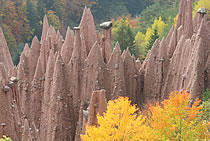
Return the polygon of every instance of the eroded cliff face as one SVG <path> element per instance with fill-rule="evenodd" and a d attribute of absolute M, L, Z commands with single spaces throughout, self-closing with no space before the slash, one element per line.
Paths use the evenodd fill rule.
<path fill-rule="evenodd" d="M 111 27 L 103 29 L 103 38 L 101 38 L 99 33 L 95 28 L 93 17 L 89 9 L 85 8 L 80 25 L 73 30 L 69 28 L 67 30 L 65 40 L 53 27 L 48 25 L 47 16 L 44 17 L 41 42 L 35 36 L 30 47 L 26 44 L 17 67 L 13 65 L 2 29 L 0 29 L 0 130 L 0 136 L 5 134 L 11 137 L 16 141 L 67 141 L 80 140 L 80 134 L 84 132 L 84 127 L 87 122 L 90 125 L 97 124 L 96 113 L 102 114 L 106 109 L 106 104 L 108 100 L 117 98 L 120 96 L 127 96 L 140 107 L 147 103 L 153 103 L 159 101 L 167 97 L 169 92 L 176 90 L 187 89 L 191 94 L 192 100 L 200 96 L 207 87 L 210 88 L 210 22 L 207 22 L 205 15 L 197 13 L 192 20 L 192 4 L 191 0 L 181 0 L 179 15 L 177 22 L 176 27 L 172 27 L 170 32 L 167 37 L 156 41 L 151 49 L 142 65 L 130 53 L 128 49 L 122 53 L 118 42 L 112 52 L 111 39 Z"/>
<path fill-rule="evenodd" d="M 139 73 L 135 63 L 135 60 L 127 50 L 124 58 L 121 55 L 120 45 L 117 43 L 113 53 L 111 43 L 111 28 L 103 29 L 104 37 L 100 39 L 100 34 L 95 28 L 93 17 L 89 9 L 85 8 L 80 25 L 73 32 L 69 27 L 67 30 L 65 40 L 53 27 L 48 25 L 47 16 L 44 17 L 41 41 L 34 37 L 30 48 L 27 43 L 21 56 L 19 65 L 15 67 L 12 62 L 2 30 L 0 30 L 1 52 L 0 60 L 1 64 L 0 74 L 1 78 L 0 104 L 1 109 L 0 121 L 1 125 L 0 136 L 6 134 L 15 140 L 54 141 L 61 140 L 65 141 L 80 140 L 80 134 L 84 132 L 84 127 L 86 123 L 91 124 L 97 124 L 96 116 L 98 111 L 101 115 L 105 111 L 107 100 L 113 99 L 119 96 L 129 96 L 134 102 L 138 101 L 140 90 L 138 87 L 140 80 Z M 90 111 L 87 120 L 82 111 L 87 110 L 88 106 Z M 17 79 L 12 86 L 9 85 L 10 79 L 13 77 Z M 4 89 L 6 85 L 8 88 Z"/>

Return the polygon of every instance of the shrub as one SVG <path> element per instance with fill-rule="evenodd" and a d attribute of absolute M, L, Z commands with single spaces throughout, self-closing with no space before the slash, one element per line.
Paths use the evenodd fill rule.
<path fill-rule="evenodd" d="M 205 92 L 203 93 L 202 97 L 202 101 L 206 101 L 210 100 L 210 90 L 207 88 Z"/>

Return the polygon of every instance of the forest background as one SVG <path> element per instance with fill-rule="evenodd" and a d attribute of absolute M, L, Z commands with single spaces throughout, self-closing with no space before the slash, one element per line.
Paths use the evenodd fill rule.
<path fill-rule="evenodd" d="M 117 40 L 120 42 L 121 48 L 123 50 L 129 48 L 131 53 L 143 60 L 156 39 L 160 39 L 167 35 L 171 27 L 175 22 L 180 0 L 0 0 L 0 25 L 2 28 L 14 63 L 18 64 L 20 55 L 24 48 L 24 43 L 31 43 L 33 37 L 37 36 L 39 40 L 41 38 L 42 22 L 44 15 L 48 15 L 48 20 L 50 25 L 54 26 L 57 31 L 58 29 L 65 38 L 65 32 L 68 25 L 72 28 L 79 25 L 83 10 L 85 6 L 90 7 L 94 18 L 97 29 L 100 30 L 99 25 L 102 22 L 111 20 L 113 23 L 112 34 L 113 32 L 113 46 Z M 210 0 L 201 0 L 199 1 L 193 0 L 193 7 L 204 4 L 209 6 L 210 10 Z"/>

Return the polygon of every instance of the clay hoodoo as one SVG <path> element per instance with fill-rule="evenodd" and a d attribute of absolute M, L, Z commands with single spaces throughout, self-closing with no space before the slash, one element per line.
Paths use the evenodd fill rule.
<path fill-rule="evenodd" d="M 136 92 L 140 92 L 140 91 L 142 87 L 141 80 L 141 76 L 138 70 L 138 64 L 136 64 L 136 60 L 132 57 L 128 49 L 125 52 L 125 57 L 123 58 L 124 68 L 124 72 L 125 80 L 126 92 L 124 93 L 129 94 L 130 101 L 131 99 L 133 103 L 138 103 L 136 104 L 141 105 L 143 101 L 143 98 L 141 94 L 142 93 L 136 94 Z M 140 64 L 140 59 L 139 62 Z M 137 61 L 138 63 L 138 60 Z"/>
<path fill-rule="evenodd" d="M 72 121 L 71 111 L 74 110 L 70 107 L 69 106 L 73 103 L 69 103 L 69 98 L 67 95 L 65 85 L 64 67 L 62 59 L 60 55 L 61 54 L 58 54 L 56 59 L 54 71 L 53 76 L 52 88 L 50 94 L 49 107 L 48 111 L 44 111 L 45 113 L 43 114 L 48 114 L 47 124 L 46 131 L 47 135 L 43 137 L 47 137 L 43 140 L 51 141 L 52 140 L 58 140 L 71 141 L 72 137 L 71 132 L 73 123 L 71 123 Z"/>
<path fill-rule="evenodd" d="M 206 15 L 201 15 L 200 13 L 196 13 L 193 21 L 192 18 L 192 0 L 181 0 L 180 5 L 178 20 L 175 29 L 173 26 L 165 42 L 165 47 L 157 40 L 153 46 L 144 63 L 145 64 L 141 70 L 142 73 L 144 73 L 144 90 L 143 94 L 146 101 L 154 101 L 161 100 L 167 97 L 169 92 L 177 90 L 187 89 L 191 94 L 192 101 L 195 97 L 200 97 L 204 90 L 209 87 L 208 82 L 208 78 L 209 72 L 207 68 L 209 55 L 210 44 L 208 43 L 210 39 L 208 35 L 210 32 L 207 26 Z M 167 49 L 167 55 L 163 55 L 159 52 L 166 51 Z M 160 64 L 161 61 L 163 65 Z M 159 90 L 159 92 L 156 91 Z"/>
<path fill-rule="evenodd" d="M 99 112 L 99 114 L 101 117 L 106 110 L 107 104 L 106 95 L 106 91 L 102 89 L 103 90 L 100 90 L 94 91 L 91 97 L 90 103 L 88 109 L 89 114 L 88 115 L 88 125 L 97 125 L 97 117 L 96 117 Z"/>
<path fill-rule="evenodd" d="M 66 37 L 64 43 L 61 50 L 61 55 L 63 59 L 64 62 L 67 63 L 69 62 L 73 51 L 74 45 L 74 33 L 69 27 L 67 28 Z"/>
<path fill-rule="evenodd" d="M 34 77 L 32 83 L 32 94 L 33 92 L 31 99 L 31 100 L 33 104 L 31 108 L 32 108 L 32 118 L 37 128 L 40 129 L 40 125 L 41 109 L 43 96 L 44 88 L 44 81 L 45 79 L 43 73 L 44 75 L 44 71 L 42 67 L 44 67 L 41 64 L 42 62 L 40 58 L 39 57 L 38 61 Z"/>
<path fill-rule="evenodd" d="M 102 38 L 101 45 L 102 49 L 102 53 L 105 58 L 104 59 L 105 62 L 108 62 L 112 52 L 112 35 L 111 31 L 112 23 L 110 22 L 105 22 L 101 24 L 100 25 L 103 30 L 103 33 L 104 37 Z"/>
<path fill-rule="evenodd" d="M 107 107 L 106 92 L 103 88 L 102 90 L 97 90 L 93 92 L 91 97 L 89 106 L 81 112 L 83 112 L 83 124 L 82 133 L 85 133 L 85 128 L 86 124 L 93 126 L 93 125 L 97 125 L 97 115 L 98 113 L 101 117 L 102 116 L 104 112 L 105 112 Z"/>
<path fill-rule="evenodd" d="M 46 37 L 49 27 L 47 16 L 45 14 L 43 21 L 43 27 L 42 32 L 41 41 L 46 40 Z"/>
<path fill-rule="evenodd" d="M 53 27 L 48 25 L 47 16 L 44 17 L 41 42 L 35 36 L 30 47 L 26 44 L 20 58 L 20 62 L 18 66 L 14 67 L 6 42 L 2 29 L 0 29 L 0 130 L 0 135 L 5 134 L 11 137 L 16 141 L 24 141 L 28 140 L 37 141 L 58 141 L 62 140 L 67 141 L 80 140 L 80 134 L 84 132 L 85 123 L 91 125 L 97 123 L 96 114 L 105 112 L 106 106 L 106 102 L 119 96 L 128 96 L 135 103 L 139 106 L 143 106 L 147 102 L 152 103 L 166 99 L 170 91 L 186 89 L 190 91 L 192 100 L 200 96 L 206 88 L 210 88 L 210 57 L 209 53 L 210 47 L 210 22 L 206 22 L 206 15 L 198 12 L 192 20 L 192 0 L 181 0 L 179 14 L 176 27 L 172 27 L 167 37 L 156 41 L 151 49 L 142 65 L 132 56 L 128 50 L 121 52 L 119 43 L 116 44 L 112 52 L 111 39 L 111 22 L 106 22 L 101 25 L 103 29 L 103 38 L 100 37 L 99 33 L 95 28 L 93 17 L 89 9 L 85 8 L 81 22 L 79 27 L 74 28 L 75 32 L 68 28 L 65 39 Z"/>
<path fill-rule="evenodd" d="M 112 53 L 109 61 L 107 65 L 108 66 L 108 70 L 110 82 L 110 93 L 111 95 L 106 97 L 108 97 L 108 99 L 114 98 L 117 98 L 119 96 L 126 96 L 125 78 L 124 73 L 124 68 L 123 59 L 121 57 L 121 52 L 119 43 L 117 42 L 114 49 L 113 53 Z"/>
<path fill-rule="evenodd" d="M 0 62 L 2 62 L 6 68 L 7 71 L 11 71 L 7 73 L 11 74 L 10 75 L 12 74 L 13 66 L 14 66 L 12 60 L 9 50 L 7 46 L 7 43 L 4 35 L 3 32 L 2 28 L 0 26 Z"/>
<path fill-rule="evenodd" d="M 7 81 L 5 81 L 9 79 L 7 72 L 8 72 L 4 64 L 0 62 L 0 84 L 1 88 L 0 93 L 0 108 L 1 112 L 0 117 L 0 135 L 9 135 L 15 139 L 17 139 L 15 140 L 21 139 L 17 136 L 22 134 L 15 129 L 16 125 L 15 120 L 14 122 L 14 117 L 15 115 L 13 115 L 15 110 L 18 110 L 14 108 L 17 106 L 15 104 L 17 103 L 13 101 L 13 95 L 14 97 L 13 88 L 14 86 L 9 85 Z M 19 123 L 18 118 L 16 121 L 18 121 Z M 19 114 L 17 115 L 18 117 L 19 115 Z"/>
<path fill-rule="evenodd" d="M 51 94 L 51 90 L 53 79 L 54 67 L 55 63 L 55 59 L 54 50 L 52 49 L 51 48 L 47 64 L 46 72 L 45 76 L 44 87 L 44 91 L 43 95 L 42 102 L 41 117 L 40 128 L 39 130 L 43 132 L 40 132 L 40 136 L 41 140 L 45 140 L 45 138 L 47 135 L 47 129 L 46 129 L 48 124 L 47 123 L 47 122 L 49 118 L 49 114 L 44 114 L 48 111 L 49 111 L 50 98 Z"/>
<path fill-rule="evenodd" d="M 90 9 L 85 7 L 81 21 L 80 26 L 79 25 L 81 33 L 83 34 L 85 38 L 84 37 L 85 43 L 86 45 L 87 53 L 89 53 L 92 47 L 97 40 L 97 33 L 95 27 L 93 16 L 90 10 Z"/>

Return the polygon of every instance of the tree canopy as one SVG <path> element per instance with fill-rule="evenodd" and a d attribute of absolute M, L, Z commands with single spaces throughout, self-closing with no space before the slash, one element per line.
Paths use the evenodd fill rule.
<path fill-rule="evenodd" d="M 141 112 L 137 109 L 135 105 L 131 105 L 131 101 L 126 98 L 121 97 L 118 99 L 109 101 L 107 109 L 103 116 L 97 115 L 98 122 L 98 126 L 87 126 L 85 135 L 81 135 L 82 140 L 85 141 L 105 140 L 108 141 L 126 141 L 147 140 L 151 141 L 174 140 L 196 140 L 207 139 L 209 138 L 208 131 L 208 122 L 200 119 L 200 115 L 202 112 L 203 106 L 198 104 L 201 102 L 197 99 L 196 100 L 191 107 L 188 106 L 190 94 L 185 91 L 180 92 L 173 92 L 169 95 L 169 99 L 164 100 L 161 104 L 157 103 L 156 105 L 150 105 L 148 111 L 146 115 Z"/>
<path fill-rule="evenodd" d="M 129 18 L 123 17 L 115 21 L 113 19 L 113 26 L 112 30 L 113 36 L 113 40 L 114 44 L 118 41 L 120 43 L 120 47 L 122 51 L 127 49 L 128 47 L 129 49 L 129 51 L 137 57 L 138 57 L 139 53 L 137 45 L 136 47 L 134 42 L 135 38 L 134 27 L 132 25 L 130 20 L 129 22 Z"/>

